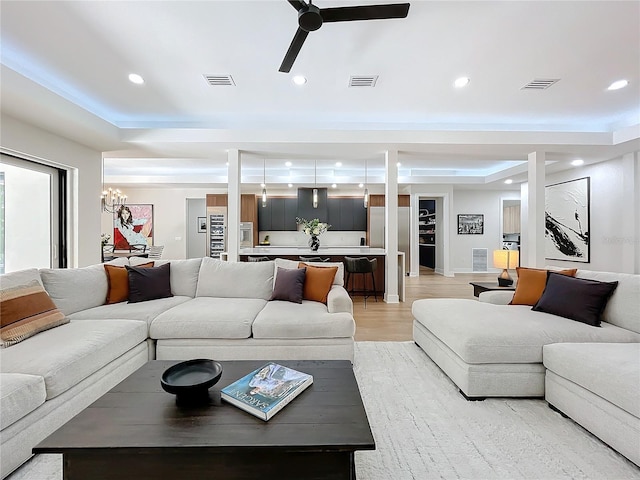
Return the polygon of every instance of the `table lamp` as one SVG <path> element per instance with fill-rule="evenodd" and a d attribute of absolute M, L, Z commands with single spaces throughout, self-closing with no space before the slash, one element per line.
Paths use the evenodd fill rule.
<path fill-rule="evenodd" d="M 518 266 L 519 256 L 519 252 L 516 250 L 494 250 L 493 255 L 493 263 L 495 268 L 501 268 L 503 269 L 501 273 L 498 277 L 498 285 L 503 287 L 512 285 L 513 281 L 507 269 L 513 269 Z"/>

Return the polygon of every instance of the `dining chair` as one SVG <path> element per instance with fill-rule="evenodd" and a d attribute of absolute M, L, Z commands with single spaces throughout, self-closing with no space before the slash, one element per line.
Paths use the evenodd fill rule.
<path fill-rule="evenodd" d="M 146 253 L 147 245 L 145 244 L 130 244 L 129 249 L 130 254 L 133 254 L 138 255 Z"/>
<path fill-rule="evenodd" d="M 148 258 L 153 259 L 160 259 L 162 256 L 164 245 L 160 245 L 162 246 L 149 246 L 148 254 Z"/>
<path fill-rule="evenodd" d="M 113 244 L 106 244 L 102 245 L 102 261 L 103 263 L 109 261 L 110 261 L 116 258 L 114 254 L 115 245 Z"/>

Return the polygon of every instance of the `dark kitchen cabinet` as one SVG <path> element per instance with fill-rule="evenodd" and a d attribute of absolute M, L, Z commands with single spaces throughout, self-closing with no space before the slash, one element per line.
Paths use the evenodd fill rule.
<path fill-rule="evenodd" d="M 326 188 L 318 188 L 318 204 L 317 208 L 314 208 L 312 202 L 312 188 L 298 188 L 297 207 L 297 216 L 309 220 L 317 218 L 321 222 L 328 222 L 328 207 L 327 203 L 328 197 Z"/>
<path fill-rule="evenodd" d="M 328 223 L 332 224 L 331 231 L 366 231 L 367 212 L 364 207 L 362 198 L 356 197 L 343 198 L 337 197 L 328 199 Z"/>
<path fill-rule="evenodd" d="M 297 230 L 296 218 L 297 206 L 297 199 L 293 197 L 289 198 L 283 197 L 272 197 L 267 199 L 267 207 L 262 207 L 260 202 L 258 208 L 258 219 L 259 231 L 293 231 Z"/>

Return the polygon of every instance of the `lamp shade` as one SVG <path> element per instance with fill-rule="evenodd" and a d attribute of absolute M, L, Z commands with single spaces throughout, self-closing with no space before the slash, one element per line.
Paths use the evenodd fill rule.
<path fill-rule="evenodd" d="M 494 250 L 493 255 L 493 263 L 495 268 L 508 269 L 514 269 L 518 266 L 519 260 L 519 252 L 516 250 Z"/>

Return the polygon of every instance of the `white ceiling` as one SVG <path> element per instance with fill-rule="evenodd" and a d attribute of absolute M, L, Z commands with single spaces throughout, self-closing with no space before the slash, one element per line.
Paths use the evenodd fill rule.
<path fill-rule="evenodd" d="M 243 183 L 261 183 L 265 164 L 268 183 L 313 183 L 315 164 L 318 184 L 353 185 L 363 181 L 366 160 L 369 183 L 384 181 L 384 151 L 398 150 L 400 183 L 456 183 L 501 188 L 504 177 L 525 181 L 527 153 L 545 150 L 551 171 L 567 168 L 571 159 L 582 158 L 589 164 L 640 149 L 640 1 L 412 1 L 407 19 L 329 23 L 310 33 L 289 75 L 277 71 L 297 27 L 297 13 L 285 0 L 231 1 L 1 1 L 2 111 L 10 115 L 105 152 L 106 180 L 120 184 L 225 184 L 227 148 L 241 149 Z M 375 88 L 348 87 L 350 75 L 379 75 Z M 203 74 L 230 74 L 236 86 L 209 86 Z M 394 1 L 316 1 L 319 7 L 390 3 Z M 547 90 L 521 90 L 530 80 L 561 79 Z M 622 90 L 606 91 L 609 83 L 625 77 L 631 84 Z M 472 80 L 465 89 L 453 88 L 454 79 L 466 75 Z M 126 80 L 133 71 L 147 80 L 141 87 Z M 301 72 L 309 81 L 302 87 L 292 84 L 292 76 Z"/>

